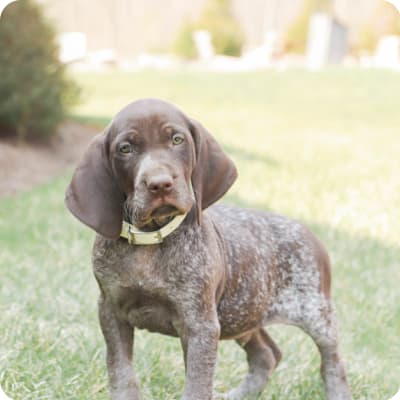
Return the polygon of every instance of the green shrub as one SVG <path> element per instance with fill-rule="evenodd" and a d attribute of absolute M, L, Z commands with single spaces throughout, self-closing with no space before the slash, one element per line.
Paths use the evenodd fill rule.
<path fill-rule="evenodd" d="M 304 0 L 302 8 L 297 17 L 290 26 L 284 37 L 284 47 L 286 52 L 293 53 L 304 54 L 306 49 L 310 18 L 314 12 L 325 12 L 330 13 L 332 8 L 331 0 Z"/>
<path fill-rule="evenodd" d="M 365 23 L 361 28 L 358 33 L 358 38 L 357 36 L 356 42 L 351 51 L 357 55 L 367 52 L 371 54 L 375 51 L 378 41 L 378 37 L 371 27 L 369 23 Z"/>
<path fill-rule="evenodd" d="M 31 0 L 19 0 L 6 8 L 0 20 L 0 135 L 13 134 L 21 140 L 32 139 L 44 139 L 55 133 L 56 126 L 60 123 L 65 116 L 67 106 L 77 100 L 78 94 L 77 86 L 67 78 L 65 67 L 58 59 L 58 48 L 54 30 L 45 18 L 40 7 Z"/>
<path fill-rule="evenodd" d="M 196 47 L 192 36 L 194 31 L 196 30 L 196 26 L 191 23 L 185 23 L 179 32 L 175 41 L 173 48 L 174 52 L 178 55 L 186 59 L 195 59 L 197 55 Z"/>
<path fill-rule="evenodd" d="M 240 26 L 232 14 L 230 0 L 210 0 L 202 15 L 198 23 L 199 30 L 200 29 L 208 30 L 211 34 L 214 48 L 217 54 L 221 54 L 233 56 L 240 56 L 244 41 Z"/>
<path fill-rule="evenodd" d="M 177 54 L 186 58 L 194 58 L 196 55 L 196 50 L 192 36 L 194 30 L 206 30 L 211 33 L 213 46 L 216 53 L 231 56 L 240 56 L 244 42 L 244 38 L 239 25 L 232 14 L 230 0 L 209 0 L 209 1 L 203 13 L 197 22 L 184 25 L 182 29 L 179 33 L 175 45 L 175 50 Z"/>

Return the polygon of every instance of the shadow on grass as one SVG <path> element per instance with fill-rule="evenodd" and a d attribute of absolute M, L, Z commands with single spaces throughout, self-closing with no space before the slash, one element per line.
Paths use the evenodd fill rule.
<path fill-rule="evenodd" d="M 369 249 L 368 254 L 361 251 L 357 254 L 357 261 L 361 260 L 365 261 L 365 267 L 373 261 L 366 256 L 372 256 L 371 251 L 375 254 L 382 254 L 387 256 L 386 258 L 391 259 L 399 265 L 400 259 L 398 256 L 400 253 L 400 244 L 386 243 L 377 239 L 355 233 L 350 233 L 341 229 L 325 224 L 317 223 L 313 221 L 301 220 L 295 217 L 292 218 L 297 219 L 313 231 L 316 235 L 321 235 L 326 238 L 328 243 L 330 238 L 334 238 L 346 248 L 351 249 Z M 265 204 L 249 201 L 245 198 L 237 194 L 233 194 L 229 193 L 224 198 L 223 202 L 244 208 L 265 211 L 275 212 Z M 386 264 L 381 264 L 379 265 L 373 265 L 374 268 L 379 268 L 383 272 Z M 400 278 L 400 267 L 399 269 L 396 278 Z M 349 259 L 349 263 L 353 262 Z"/>
<path fill-rule="evenodd" d="M 222 146 L 225 151 L 229 154 L 244 161 L 252 162 L 256 161 L 264 163 L 270 167 L 276 167 L 279 165 L 278 161 L 266 155 L 253 152 L 246 150 L 230 145 L 228 145 L 222 142 Z"/>

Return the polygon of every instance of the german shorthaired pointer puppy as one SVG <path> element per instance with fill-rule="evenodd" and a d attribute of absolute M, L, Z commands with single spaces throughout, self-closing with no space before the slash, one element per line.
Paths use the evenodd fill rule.
<path fill-rule="evenodd" d="M 117 114 L 104 133 L 96 137 L 87 150 L 74 174 L 66 194 L 66 205 L 75 216 L 98 233 L 93 248 L 94 273 L 100 288 L 99 311 L 100 323 L 107 347 L 107 362 L 112 400 L 140 400 L 139 386 L 132 365 L 134 328 L 180 337 L 186 370 L 186 381 L 182 400 L 212 400 L 218 340 L 233 339 L 246 351 L 249 367 L 248 374 L 237 388 L 217 398 L 242 399 L 256 396 L 262 391 L 281 358 L 281 353 L 264 328 L 268 324 L 283 323 L 300 327 L 315 340 L 321 355 L 323 376 L 327 400 L 351 400 L 343 365 L 338 350 L 338 341 L 330 292 L 330 268 L 328 256 L 322 244 L 300 223 L 273 213 L 212 204 L 222 197 L 235 181 L 237 173 L 234 165 L 207 130 L 199 123 L 189 118 L 174 106 L 160 100 L 146 99 L 131 103 Z"/>

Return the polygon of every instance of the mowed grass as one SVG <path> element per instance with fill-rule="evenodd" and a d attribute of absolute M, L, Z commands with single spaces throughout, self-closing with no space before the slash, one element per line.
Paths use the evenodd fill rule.
<path fill-rule="evenodd" d="M 298 71 L 228 74 L 192 72 L 83 73 L 76 76 L 84 89 L 83 103 L 74 111 L 75 117 L 105 126 L 115 112 L 131 100 L 142 97 L 160 97 L 175 103 L 189 115 L 201 121 L 217 138 L 236 163 L 241 176 L 224 201 L 248 207 L 268 209 L 302 220 L 324 241 L 331 255 L 333 266 L 333 292 L 340 324 L 341 351 L 346 362 L 349 381 L 355 399 L 385 400 L 393 396 L 400 385 L 400 161 L 400 75 L 383 71 L 330 70 L 314 73 Z M 90 256 L 93 233 L 74 219 L 63 206 L 64 190 L 70 177 L 70 172 L 57 180 L 11 199 L 0 199 L 0 382 L 6 393 L 15 400 L 42 399 L 108 399 L 104 356 L 105 348 L 97 320 L 96 301 L 99 293 L 91 271 Z M 271 400 L 323 400 L 318 353 L 311 340 L 296 328 L 279 325 L 268 328 L 285 356 L 260 399 Z M 144 399 L 179 399 L 184 383 L 184 370 L 179 341 L 143 331 L 137 333 L 135 340 L 135 367 L 140 380 Z M 215 384 L 217 390 L 226 391 L 238 383 L 247 370 L 244 352 L 233 342 L 221 342 Z"/>

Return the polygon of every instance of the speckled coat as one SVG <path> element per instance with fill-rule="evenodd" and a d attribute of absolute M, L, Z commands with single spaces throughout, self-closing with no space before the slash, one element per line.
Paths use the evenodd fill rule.
<path fill-rule="evenodd" d="M 157 100 L 145 100 L 131 104 L 113 120 L 114 133 L 106 133 L 100 145 L 88 151 L 75 174 L 67 193 L 67 205 L 78 218 L 98 232 L 93 249 L 94 273 L 100 287 L 99 318 L 107 346 L 107 360 L 112 400 L 136 400 L 140 398 L 139 387 L 132 365 L 133 332 L 136 328 L 178 337 L 182 343 L 186 372 L 186 381 L 182 400 L 210 400 L 215 397 L 236 400 L 258 395 L 264 388 L 270 375 L 281 359 L 281 352 L 264 329 L 268 324 L 283 323 L 298 326 L 313 338 L 321 354 L 321 368 L 327 400 L 347 400 L 351 399 L 342 362 L 338 353 L 335 320 L 330 294 L 330 268 L 328 255 L 320 242 L 300 223 L 276 214 L 220 205 L 209 206 L 224 194 L 236 177 L 235 169 L 208 132 L 193 123 L 187 129 L 188 119 L 180 111 L 168 104 Z M 188 214 L 183 224 L 159 244 L 135 247 L 117 235 L 123 217 L 138 224 L 142 215 L 144 229 L 160 219 L 147 217 L 156 210 L 165 210 L 160 205 L 173 204 L 173 208 Z M 235 339 L 247 354 L 249 372 L 238 387 L 226 394 L 212 394 L 218 339 Z M 115 155 L 127 124 L 141 135 L 157 132 L 132 156 Z M 173 121 L 186 143 L 187 149 L 166 144 L 160 154 L 160 144 L 166 134 L 165 121 Z M 122 213 L 117 223 L 97 207 L 106 205 Z M 195 204 L 189 201 L 190 181 L 194 186 Z M 99 195 L 97 185 L 109 182 Z M 158 178 L 155 195 L 154 176 Z M 119 201 L 122 212 L 114 204 Z M 213 170 L 205 173 L 209 165 Z"/>

